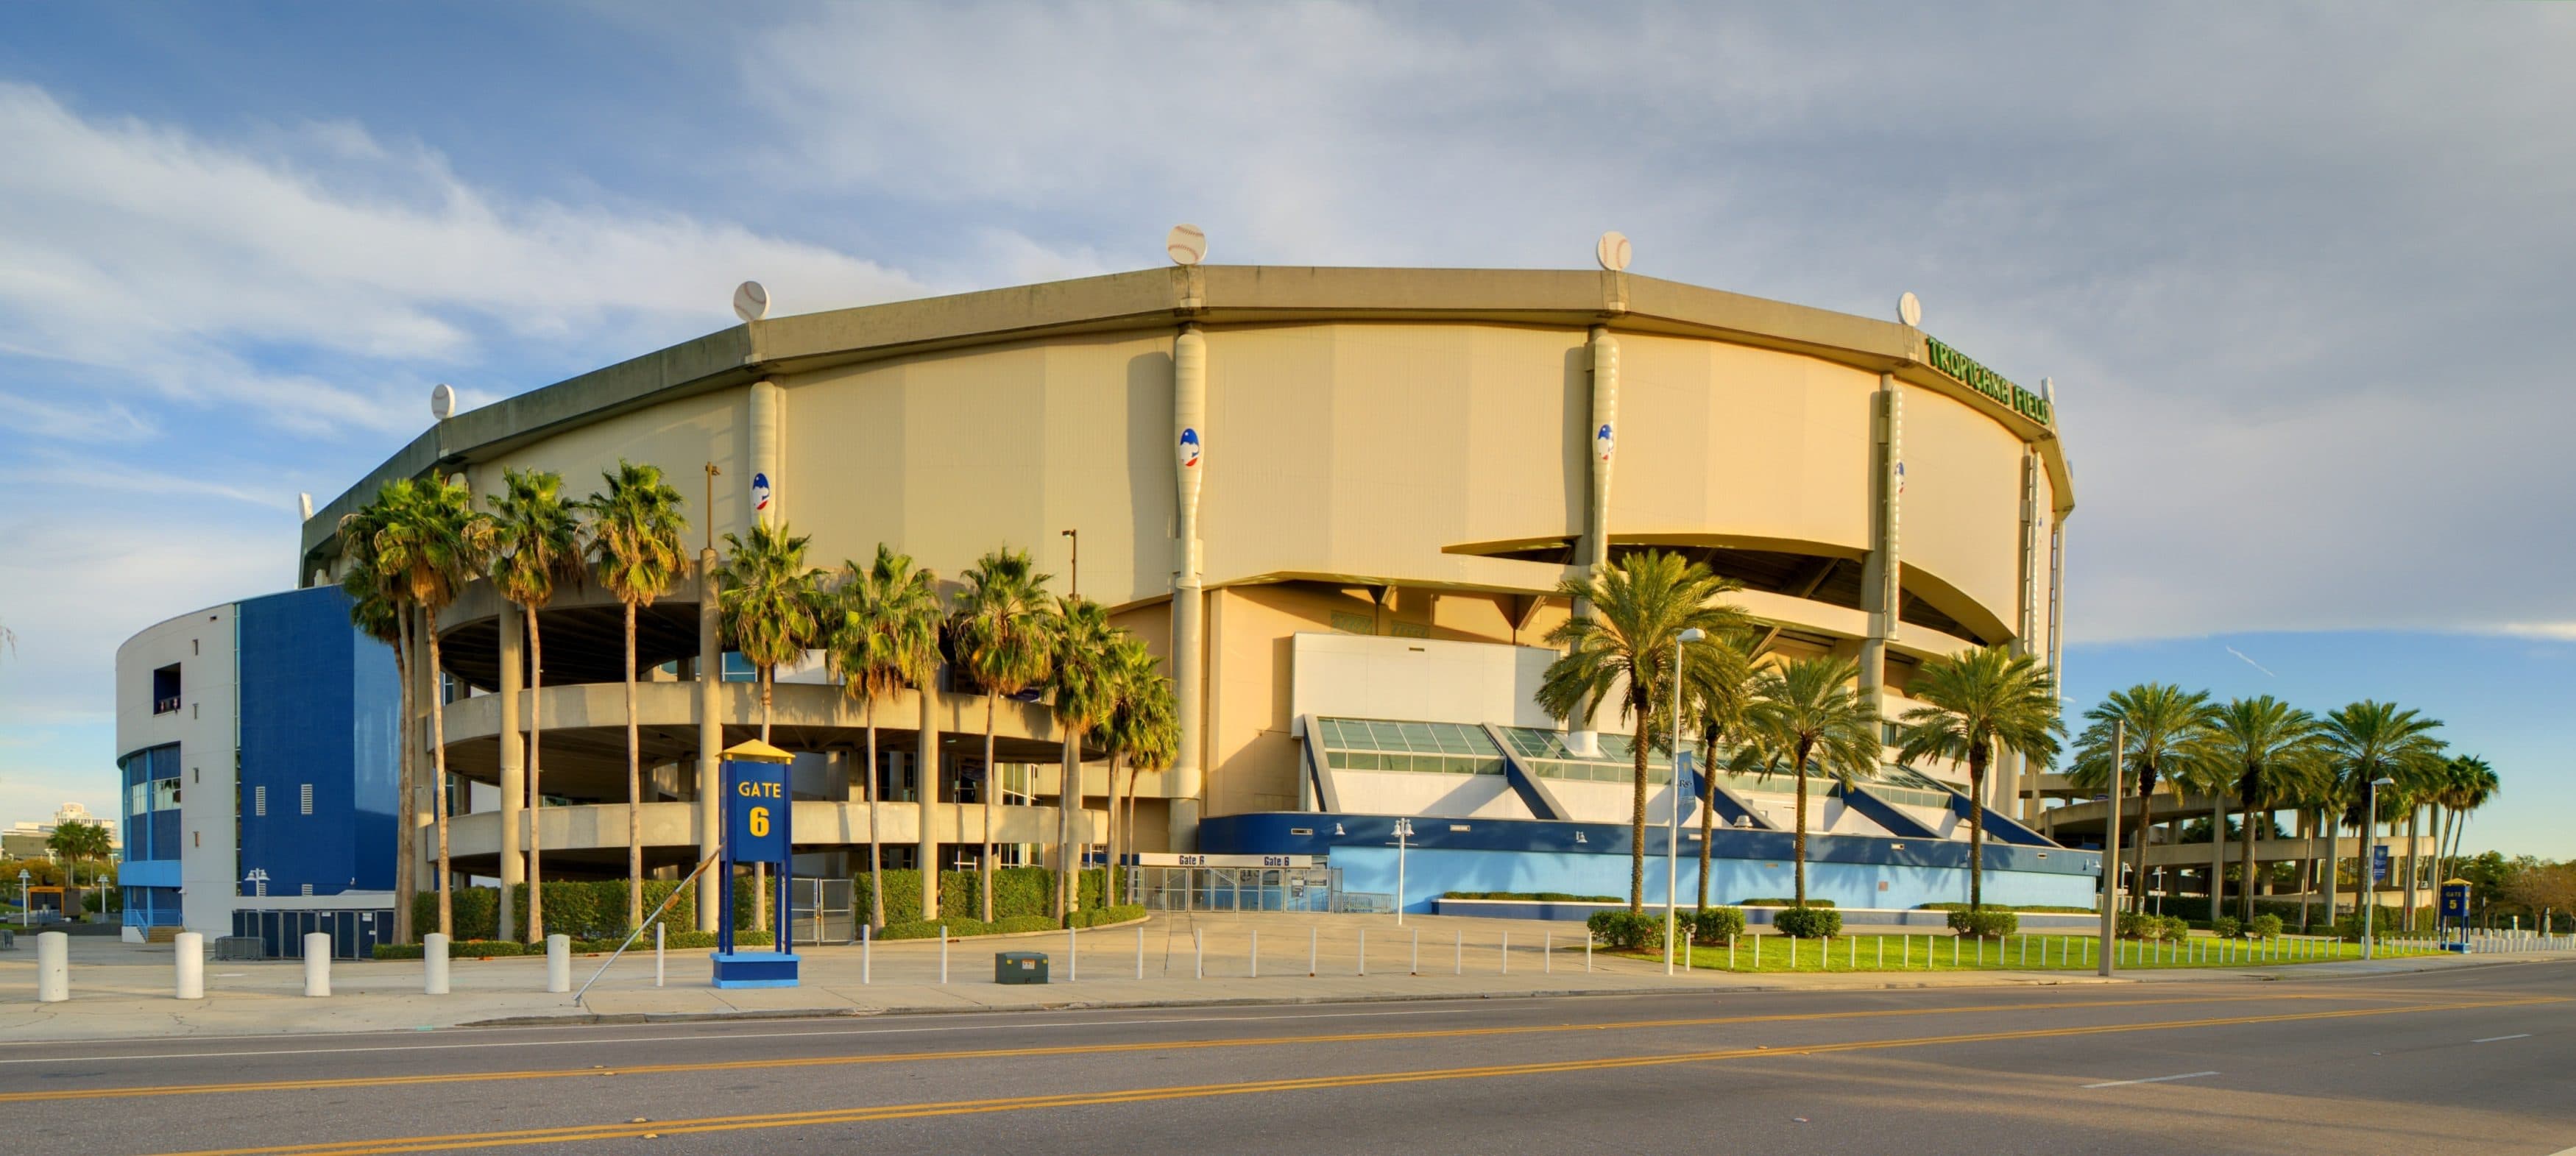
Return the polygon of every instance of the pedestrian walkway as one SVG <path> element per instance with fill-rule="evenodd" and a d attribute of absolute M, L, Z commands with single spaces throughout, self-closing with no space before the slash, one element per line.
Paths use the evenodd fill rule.
<path fill-rule="evenodd" d="M 1170 1006 L 1732 990 L 1826 990 L 2102 983 L 2092 975 L 2033 971 L 1753 974 L 1701 970 L 1666 977 L 1662 961 L 1587 953 L 1583 930 L 1565 924 L 1431 916 L 1369 916 L 1268 913 L 1159 913 L 1140 925 L 949 942 L 922 940 L 802 949 L 802 984 L 792 989 L 713 989 L 707 950 L 668 953 L 659 987 L 649 943 L 606 968 L 582 999 L 546 991 L 543 957 L 451 961 L 451 995 L 425 996 L 421 961 L 335 962 L 329 998 L 304 997 L 301 961 L 207 962 L 204 999 L 173 1000 L 173 950 L 167 945 L 73 944 L 69 1001 L 37 1003 L 33 946 L 0 955 L 0 1046 L 37 1041 L 187 1035 L 252 1035 L 431 1029 L 477 1024 L 710 1017 L 827 1016 L 1113 1006 Z M 2511 961 L 2521 956 L 2487 956 L 2136 975 L 2138 979 L 2211 979 L 2243 974 L 2362 974 Z M 993 983 L 993 952 L 1030 949 L 1048 954 L 1054 982 L 1042 986 Z M 574 958 L 576 987 L 601 971 L 606 955 Z"/>

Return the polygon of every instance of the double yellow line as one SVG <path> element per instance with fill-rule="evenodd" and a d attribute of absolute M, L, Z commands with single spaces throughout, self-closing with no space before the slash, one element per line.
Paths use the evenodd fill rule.
<path fill-rule="evenodd" d="M 2265 1000 L 2286 998 L 2346 1000 L 2353 996 L 2261 994 L 1983 1005 L 1537 1025 L 1235 1038 L 1113 1044 L 1072 1044 L 1052 1046 L 616 1066 L 147 1086 L 139 1085 L 0 1093 L 0 1104 L 60 1101 L 394 1087 L 443 1084 L 662 1075 L 983 1059 L 1007 1059 L 1343 1043 L 1365 1043 L 1579 1032 L 1624 1031 L 1930 1015 L 2002 1013 Z"/>
<path fill-rule="evenodd" d="M 1430 1082 L 1577 1073 L 1801 1054 L 1816 1054 L 2361 1017 L 2562 1002 L 2555 997 L 2514 1000 L 2482 1000 L 2394 1007 L 1976 1033 L 1789 1046 L 1778 1049 L 1742 1048 L 1635 1056 L 1118 1090 L 685 1119 L 658 1122 L 593 1125 L 199 1151 L 176 1156 L 387 1156 L 399 1153 L 673 1136 L 1075 1107 L 1115 1105 L 1280 1092 L 1311 1091 Z"/>

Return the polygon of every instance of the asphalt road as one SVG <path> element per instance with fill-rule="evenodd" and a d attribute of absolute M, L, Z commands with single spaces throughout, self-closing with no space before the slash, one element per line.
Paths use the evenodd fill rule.
<path fill-rule="evenodd" d="M 601 1153 L 1006 1152 L 1524 1152 L 1704 1150 L 1799 1153 L 2422 1153 L 2454 1150 L 2546 1156 L 2576 1150 L 2576 964 L 2530 964 L 2353 980 L 2233 981 L 1883 992 L 1690 994 L 1244 1008 L 990 1014 L 0 1046 L 0 1149 L 13 1154 L 158 1152 L 377 1153 L 471 1150 Z"/>

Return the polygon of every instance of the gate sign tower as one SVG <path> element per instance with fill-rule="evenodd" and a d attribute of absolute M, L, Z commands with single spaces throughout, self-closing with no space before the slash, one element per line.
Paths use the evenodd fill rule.
<path fill-rule="evenodd" d="M 771 951 L 737 951 L 730 911 L 718 919 L 720 947 L 713 957 L 713 982 L 717 988 L 786 987 L 797 986 L 799 958 L 790 951 L 789 879 L 792 851 L 792 805 L 789 781 L 791 754 L 755 740 L 729 748 L 721 756 L 723 802 L 722 883 L 718 893 L 729 896 L 737 868 L 752 864 L 769 864 L 777 893 L 771 898 L 775 919 Z"/>

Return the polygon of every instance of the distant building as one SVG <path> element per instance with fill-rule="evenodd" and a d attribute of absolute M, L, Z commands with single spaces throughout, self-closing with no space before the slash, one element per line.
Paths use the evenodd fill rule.
<path fill-rule="evenodd" d="M 351 627 L 348 598 L 332 586 L 230 602 L 165 621 L 126 641 L 117 656 L 117 760 L 128 832 L 119 870 L 128 938 L 141 938 L 151 927 L 180 926 L 210 935 L 259 935 L 291 943 L 303 930 L 331 930 L 347 955 L 391 930 L 396 793 L 394 733 L 399 686 L 390 649 Z"/>
<path fill-rule="evenodd" d="M 50 843 L 52 834 L 66 822 L 81 822 L 105 827 L 112 852 L 122 847 L 117 820 L 93 816 L 82 803 L 67 801 L 61 805 L 49 821 L 20 821 L 0 833 L 0 858 L 18 859 L 53 858 Z"/>

